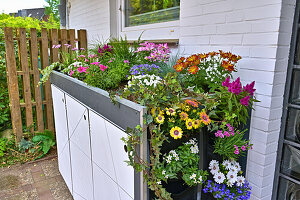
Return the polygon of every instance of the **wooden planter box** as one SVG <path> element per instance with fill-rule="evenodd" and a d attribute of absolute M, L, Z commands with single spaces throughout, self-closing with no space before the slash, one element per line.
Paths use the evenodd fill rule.
<path fill-rule="evenodd" d="M 51 76 L 51 83 L 55 120 L 58 155 L 59 169 L 67 185 L 75 200 L 80 200 L 84 199 L 89 200 L 109 200 L 133 200 L 147 199 L 147 188 L 143 183 L 143 178 L 141 173 L 135 173 L 132 167 L 127 165 L 124 161 L 129 159 L 124 149 L 124 144 L 121 138 L 128 136 L 125 132 L 127 127 L 143 126 L 143 121 L 142 116 L 146 112 L 146 108 L 130 101 L 122 99 L 118 99 L 119 104 L 115 105 L 111 102 L 107 92 L 98 88 L 87 86 L 84 82 L 80 81 L 58 72 L 54 72 Z M 147 156 L 147 146 L 139 146 L 142 156 Z M 145 140 L 144 144 L 148 144 Z"/>

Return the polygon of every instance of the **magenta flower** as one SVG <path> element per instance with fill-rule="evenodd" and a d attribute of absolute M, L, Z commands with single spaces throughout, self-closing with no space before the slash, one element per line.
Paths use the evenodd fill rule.
<path fill-rule="evenodd" d="M 254 89 L 255 81 L 251 82 L 253 83 L 247 84 L 247 85 L 243 87 L 243 90 L 248 92 L 252 97 L 256 89 Z"/>
<path fill-rule="evenodd" d="M 124 60 L 124 64 L 125 63 L 129 64 L 129 60 Z"/>
<path fill-rule="evenodd" d="M 239 150 L 237 148 L 234 152 L 235 154 L 239 154 Z"/>
<path fill-rule="evenodd" d="M 98 56 L 95 54 L 90 55 L 88 57 L 90 58 L 94 58 Z"/>
<path fill-rule="evenodd" d="M 222 86 L 225 87 L 229 87 L 231 83 L 230 82 L 230 77 L 229 76 L 224 80 L 226 81 L 222 82 Z"/>
<path fill-rule="evenodd" d="M 84 73 L 82 72 L 86 73 L 87 67 L 85 67 L 79 66 L 77 69 L 77 71 L 80 73 Z"/>
<path fill-rule="evenodd" d="M 77 57 L 84 58 L 85 58 L 85 55 L 80 55 Z"/>
<path fill-rule="evenodd" d="M 100 69 L 101 70 L 103 71 L 109 67 L 106 66 L 101 64 L 99 65 Z"/>
<path fill-rule="evenodd" d="M 60 48 L 62 46 L 59 44 L 57 45 L 53 45 L 52 48 Z"/>
<path fill-rule="evenodd" d="M 224 130 L 224 134 L 226 137 L 230 137 L 230 136 L 229 132 L 225 131 Z"/>
<path fill-rule="evenodd" d="M 102 55 L 103 53 L 108 52 L 112 52 L 113 49 L 112 48 L 114 47 L 107 44 L 106 44 L 102 47 L 104 48 L 99 47 L 98 52 L 99 53 Z"/>
<path fill-rule="evenodd" d="M 101 63 L 99 62 L 93 62 L 89 64 L 93 65 L 99 65 Z"/>
<path fill-rule="evenodd" d="M 240 148 L 244 151 L 247 149 L 245 148 L 247 147 L 243 146 Z"/>
<path fill-rule="evenodd" d="M 245 96 L 247 97 L 242 98 L 240 101 L 242 105 L 248 106 L 249 104 L 249 102 L 250 96 Z"/>
<path fill-rule="evenodd" d="M 78 48 L 72 48 L 72 51 L 74 51 L 78 50 Z"/>
<path fill-rule="evenodd" d="M 71 77 L 73 75 L 75 71 L 71 69 L 70 74 Z"/>
<path fill-rule="evenodd" d="M 232 82 L 228 88 L 228 91 L 233 93 L 237 95 L 238 95 L 240 94 L 242 90 L 242 87 L 239 76 L 235 81 Z"/>

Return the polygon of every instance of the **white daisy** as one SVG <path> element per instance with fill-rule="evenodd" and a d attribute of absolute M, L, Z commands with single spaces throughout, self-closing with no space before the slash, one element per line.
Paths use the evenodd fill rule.
<path fill-rule="evenodd" d="M 245 183 L 245 178 L 242 176 L 237 176 L 237 186 L 240 187 Z"/>
<path fill-rule="evenodd" d="M 235 183 L 231 181 L 227 181 L 227 186 L 232 187 L 234 184 Z"/>
<path fill-rule="evenodd" d="M 235 173 L 231 171 L 229 171 L 226 176 L 227 180 L 234 183 L 237 181 L 237 173 Z"/>
<path fill-rule="evenodd" d="M 239 163 L 237 162 L 236 161 L 234 165 L 233 165 L 239 173 L 240 170 L 241 172 L 241 167 Z"/>
<path fill-rule="evenodd" d="M 216 167 L 210 170 L 211 174 L 215 175 L 215 174 L 219 172 L 219 167 L 213 166 Z"/>
<path fill-rule="evenodd" d="M 215 160 L 211 160 L 213 161 L 210 161 L 209 165 L 209 169 L 212 169 L 219 168 L 219 162 Z"/>
<path fill-rule="evenodd" d="M 222 165 L 224 166 L 226 170 L 230 170 L 231 166 L 232 168 L 230 161 L 228 160 L 224 160 L 226 161 L 223 161 Z"/>
<path fill-rule="evenodd" d="M 225 175 L 221 172 L 219 172 L 215 174 L 213 178 L 214 178 L 215 182 L 219 184 L 223 183 L 225 179 Z"/>

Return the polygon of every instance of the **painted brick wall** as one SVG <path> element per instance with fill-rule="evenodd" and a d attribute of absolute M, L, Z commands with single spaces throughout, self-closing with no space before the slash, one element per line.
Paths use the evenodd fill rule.
<path fill-rule="evenodd" d="M 109 8 L 109 0 L 69 0 L 69 27 L 75 29 L 86 29 L 88 33 L 88 40 L 90 44 L 97 40 L 103 41 L 110 37 L 110 32 Z"/>
<path fill-rule="evenodd" d="M 248 154 L 247 177 L 253 187 L 252 194 L 252 200 L 260 199 L 267 200 L 271 199 L 277 151 L 278 140 L 280 129 L 284 89 L 286 78 L 286 73 L 291 35 L 291 31 L 295 6 L 295 0 L 253 0 L 249 1 L 231 0 L 182 0 L 181 5 L 180 28 L 180 37 L 179 39 L 180 49 L 184 54 L 189 55 L 192 53 L 223 49 L 224 50 L 229 50 L 244 57 L 239 64 L 239 71 L 235 76 L 240 76 L 243 82 L 256 81 L 256 95 L 261 102 L 255 104 L 255 110 L 252 115 L 250 138 L 255 148 Z"/>

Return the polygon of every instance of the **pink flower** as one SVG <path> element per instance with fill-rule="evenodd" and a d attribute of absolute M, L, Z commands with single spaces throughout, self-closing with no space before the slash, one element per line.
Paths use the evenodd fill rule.
<path fill-rule="evenodd" d="M 240 148 L 244 151 L 247 149 L 245 148 L 247 147 L 243 146 Z"/>
<path fill-rule="evenodd" d="M 75 71 L 71 69 L 70 74 L 71 77 L 73 75 Z"/>
<path fill-rule="evenodd" d="M 80 73 L 84 73 L 82 72 L 86 73 L 87 67 L 85 67 L 79 66 L 77 69 L 77 71 Z"/>
<path fill-rule="evenodd" d="M 73 45 L 68 44 L 63 44 L 68 48 L 69 48 Z"/>
<path fill-rule="evenodd" d="M 78 48 L 72 48 L 72 51 L 74 51 L 78 50 Z"/>
<path fill-rule="evenodd" d="M 249 102 L 250 96 L 245 96 L 247 97 L 242 98 L 240 101 L 242 105 L 248 106 L 249 104 Z"/>
<path fill-rule="evenodd" d="M 114 61 L 110 60 L 107 62 L 110 63 Z"/>
<path fill-rule="evenodd" d="M 255 82 L 254 80 L 251 84 L 247 84 L 247 85 L 243 87 L 243 90 L 247 92 L 248 92 L 252 97 L 256 89 L 254 89 Z"/>
<path fill-rule="evenodd" d="M 242 87 L 239 76 L 238 78 L 229 85 L 228 90 L 228 91 L 233 93 L 237 95 L 239 95 L 241 92 Z"/>
<path fill-rule="evenodd" d="M 85 58 L 85 62 L 88 62 L 89 60 Z"/>
<path fill-rule="evenodd" d="M 52 48 L 60 48 L 62 46 L 59 44 L 57 45 L 53 45 Z"/>
<path fill-rule="evenodd" d="M 80 57 L 85 58 L 85 55 L 81 55 L 77 56 Z"/>
<path fill-rule="evenodd" d="M 226 137 L 230 137 L 230 136 L 229 132 L 225 131 L 224 130 L 224 134 Z"/>
<path fill-rule="evenodd" d="M 103 71 L 109 67 L 106 66 L 101 64 L 99 65 L 100 69 L 101 70 Z"/>
<path fill-rule="evenodd" d="M 234 152 L 235 154 L 239 154 L 239 150 L 237 148 Z"/>
<path fill-rule="evenodd" d="M 101 63 L 99 62 L 93 62 L 89 64 L 93 65 L 99 65 Z"/>
<path fill-rule="evenodd" d="M 90 58 L 94 58 L 98 56 L 95 54 L 90 55 L 88 57 Z"/>
<path fill-rule="evenodd" d="M 221 132 L 219 135 L 220 138 L 224 138 L 224 136 Z"/>
<path fill-rule="evenodd" d="M 129 60 L 124 60 L 124 64 L 125 63 L 129 64 Z"/>

